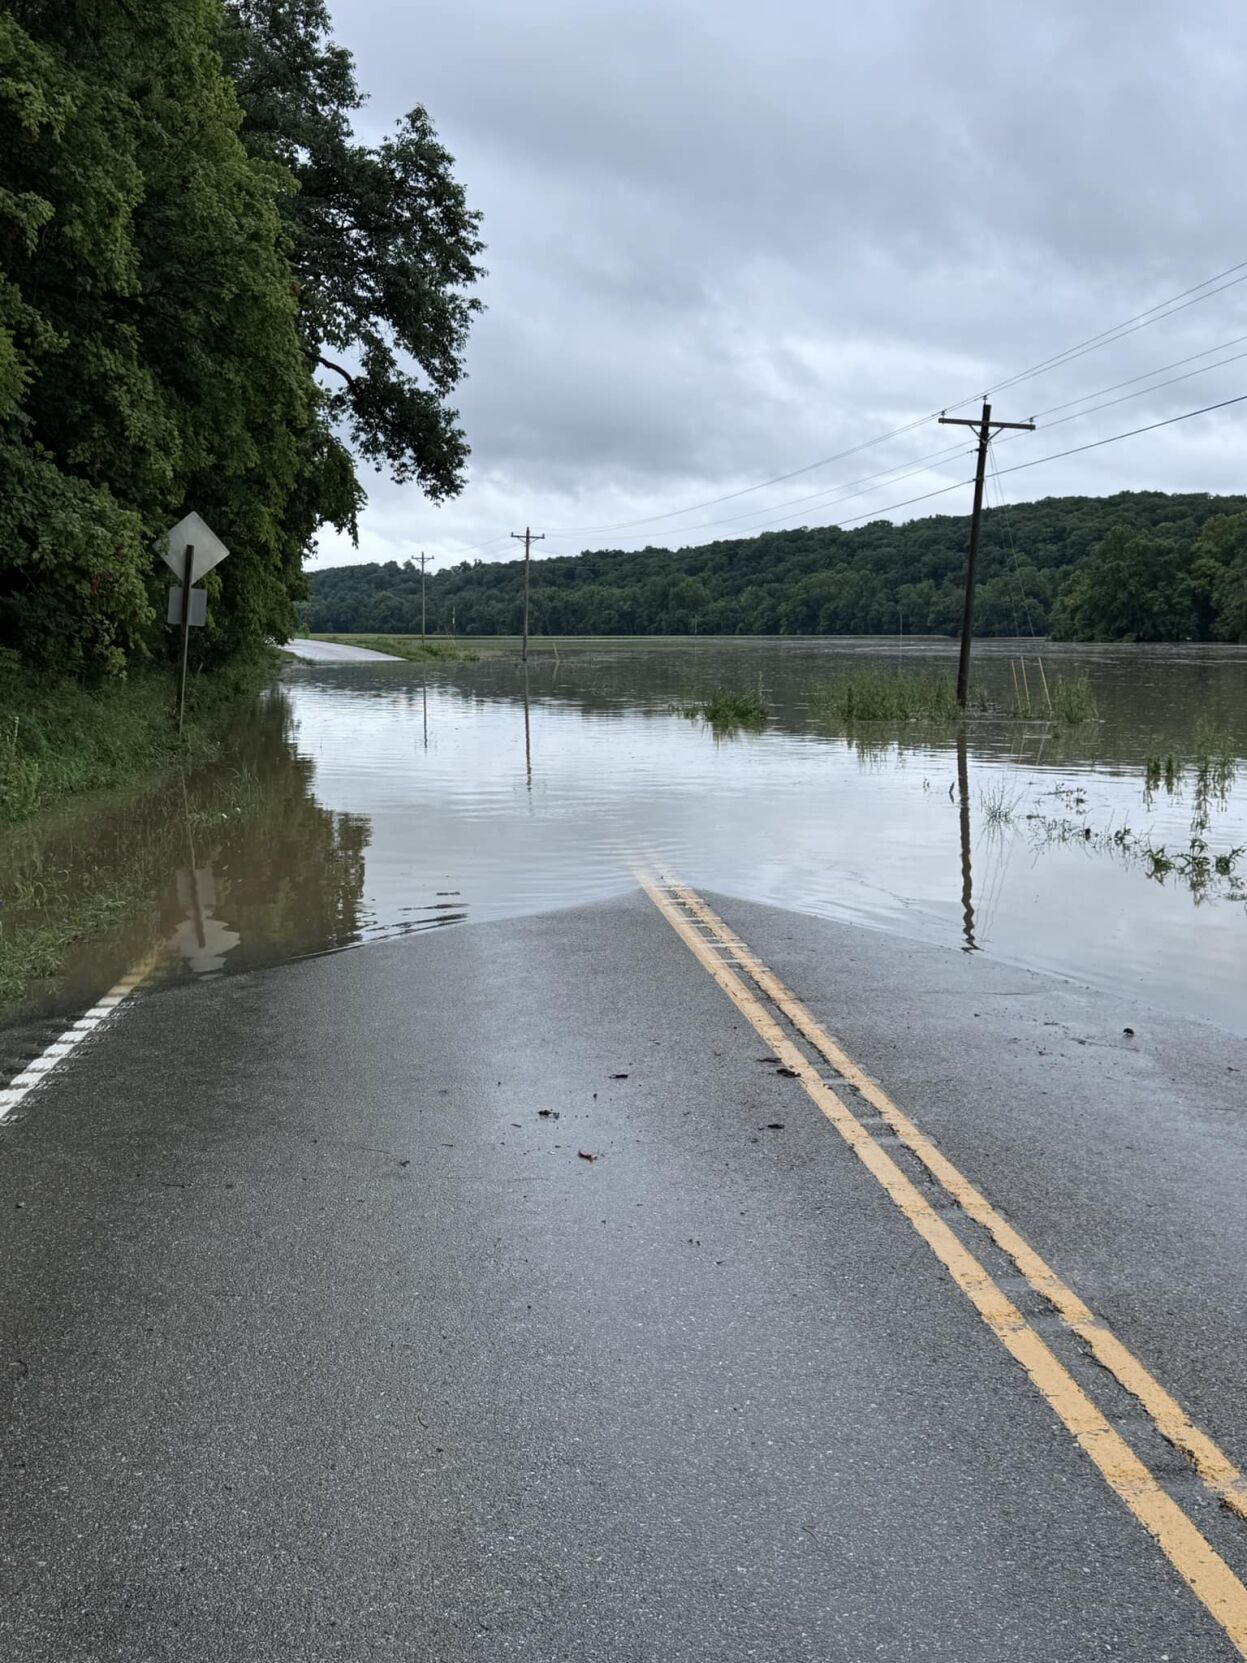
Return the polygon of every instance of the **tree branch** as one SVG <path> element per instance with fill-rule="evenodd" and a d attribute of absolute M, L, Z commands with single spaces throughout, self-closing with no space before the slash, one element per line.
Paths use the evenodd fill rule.
<path fill-rule="evenodd" d="M 317 354 L 316 361 L 320 366 L 337 373 L 353 388 L 356 384 L 356 377 L 341 366 Z"/>

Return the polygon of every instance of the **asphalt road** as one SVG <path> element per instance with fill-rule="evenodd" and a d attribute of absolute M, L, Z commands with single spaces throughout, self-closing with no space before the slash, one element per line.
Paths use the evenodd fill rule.
<path fill-rule="evenodd" d="M 395 656 L 371 649 L 340 643 L 300 638 L 284 643 L 281 649 L 291 655 L 310 663 L 403 662 Z"/>
<path fill-rule="evenodd" d="M 139 996 L 57 1067 L 0 1131 L 0 1428 L 0 1655 L 33 1663 L 333 1659 L 696 1660 L 1225 1660 L 1243 1655 L 979 1314 L 906 1216 L 651 902 L 640 894 L 609 905 L 437 932 L 268 971 Z M 712 903 L 1240 1466 L 1247 1460 L 1247 1179 L 1246 1044 L 1054 980 L 783 912 L 722 900 Z M 1211 1498 L 1188 1464 L 1005 1264 L 983 1259 L 991 1274 L 1233 1573 L 1247 1578 L 1247 1524 Z"/>

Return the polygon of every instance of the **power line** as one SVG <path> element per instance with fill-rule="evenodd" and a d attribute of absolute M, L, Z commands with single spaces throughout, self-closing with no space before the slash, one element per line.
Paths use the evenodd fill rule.
<path fill-rule="evenodd" d="M 736 516 L 730 516 L 681 529 L 681 534 L 699 532 L 730 524 L 775 515 L 776 510 L 825 500 L 842 501 L 871 492 L 871 481 L 884 480 L 889 486 L 927 470 L 933 463 L 965 452 L 965 444 L 959 444 L 943 448 L 920 459 L 914 459 L 853 481 L 843 482 L 818 492 Z M 623 541 L 635 541 L 648 534 L 639 533 Z M 569 536 L 565 534 L 552 534 L 556 540 Z M 873 485 L 874 490 L 884 489 L 885 485 Z M 849 489 L 853 486 L 862 486 L 861 490 Z M 794 518 L 798 515 L 785 515 L 784 518 Z"/>
<path fill-rule="evenodd" d="M 1066 402 L 1032 412 L 1032 418 L 1037 422 L 1045 416 L 1058 413 L 1101 394 L 1116 391 L 1122 387 L 1131 386 L 1154 375 L 1174 369 L 1247 341 L 1247 333 L 1229 340 L 1129 378 L 1114 383 Z"/>
<path fill-rule="evenodd" d="M 991 391 L 999 392 L 1100 348 L 1215 295 L 1247 280 L 1247 259 L 1111 327 L 993 385 Z M 815 470 L 912 431 L 940 414 L 937 410 L 838 453 L 747 487 L 677 509 L 612 524 L 557 529 L 552 536 L 576 536 L 628 529 L 636 525 L 656 523 L 728 501 Z M 955 409 L 979 396 L 975 393 L 940 408 L 944 410 Z M 1209 286 L 1229 276 L 1232 280 L 1213 290 Z"/>
<path fill-rule="evenodd" d="M 1247 263 L 1246 259 L 1124 320 L 993 385 L 990 391 L 999 392 L 1054 369 L 1062 367 L 1091 352 L 1112 344 L 1247 280 Z M 587 536 L 630 529 L 635 526 L 656 524 L 739 498 L 848 458 L 880 444 L 905 435 L 935 418 L 940 412 L 931 412 L 834 454 L 746 487 L 679 508 L 622 522 L 590 526 L 555 529 L 549 534 L 554 538 Z M 461 558 L 490 548 L 507 539 L 505 532 L 474 546 L 451 551 L 451 557 Z M 1157 374 L 1207 354 L 1199 353 L 1145 374 Z M 974 394 L 941 407 L 944 411 L 955 409 L 980 395 Z M 1134 377 L 1100 390 L 1111 391 L 1145 377 Z M 1051 407 L 1048 413 L 1068 408 L 1068 403 Z M 711 526 L 733 522 L 726 519 L 707 523 Z M 793 501 L 812 500 L 825 493 L 812 493 L 809 498 Z M 1238 337 L 1223 345 L 1233 345 L 1246 337 Z M 771 509 L 756 511 L 766 515 Z M 755 517 L 751 514 L 739 517 L 745 519 Z M 1090 409 L 1080 414 L 1094 413 Z"/>
<path fill-rule="evenodd" d="M 1118 399 L 1107 400 L 1063 418 L 1059 421 L 1048 425 L 1054 427 L 1130 400 L 1182 382 L 1247 358 L 1247 352 L 1235 354 L 1182 376 L 1173 377 L 1166 381 L 1155 383 Z M 855 484 L 866 484 L 871 480 L 895 474 L 895 479 L 889 479 L 888 483 L 897 483 L 901 480 L 922 472 L 933 462 L 961 452 L 962 447 L 958 446 L 946 450 L 934 453 L 922 460 L 921 464 L 905 472 L 899 472 L 900 464 L 896 469 L 884 470 L 881 474 L 866 476 L 866 480 L 851 482 Z M 811 502 L 831 496 L 835 500 L 848 500 L 852 495 L 868 494 L 867 491 L 845 492 L 842 496 L 833 491 L 814 493 L 809 497 L 792 499 L 797 502 Z M 732 519 L 707 522 L 707 526 L 689 527 L 688 531 L 696 531 L 723 524 L 733 523 Z M 771 514 L 773 510 L 765 509 L 753 514 L 735 517 L 741 519 L 761 518 Z M 768 521 L 768 525 L 777 525 L 788 519 L 797 518 L 797 515 L 785 515 Z M 1022 435 L 1016 434 L 995 442 L 997 446 L 1012 442 Z M 1158 374 L 1169 365 L 1145 373 L 1149 376 Z M 1195 354 L 1188 358 L 1176 362 L 1181 363 L 1190 362 L 1193 357 L 1203 356 L 1205 354 Z M 783 508 L 790 504 L 774 504 L 774 508 Z M 1236 344 L 1233 341 L 1222 343 L 1223 346 Z M 1129 382 L 1119 382 L 1116 386 L 1129 385 Z M 1095 397 L 1094 393 L 1085 395 L 1084 398 Z M 1144 377 L 1136 377 L 1132 380 L 1146 379 Z M 1059 406 L 1055 408 L 1065 408 L 1068 406 Z M 1082 402 L 1080 399 L 1071 402 Z M 1239 339 L 1247 339 L 1246 335 Z M 875 489 L 883 488 L 876 485 Z M 1219 348 L 1208 349 L 1214 351 Z"/>
<path fill-rule="evenodd" d="M 1168 418 L 1057 453 L 1014 465 L 998 471 L 1003 475 L 1030 468 L 1054 460 L 1061 459 L 1128 438 L 1179 423 L 1210 412 L 1226 408 L 1247 401 L 1247 393 Z"/>
<path fill-rule="evenodd" d="M 1103 401 L 1084 410 L 1075 412 L 1045 425 L 1043 431 L 1051 431 L 1055 427 L 1097 412 L 1169 387 L 1240 361 L 1247 357 L 1247 350 L 1219 360 L 1215 363 L 1145 387 L 1117 398 Z M 1013 439 L 1004 439 L 1001 444 L 1011 443 Z"/>
<path fill-rule="evenodd" d="M 998 474 L 1002 475 L 1029 468 L 1134 436 L 1178 423 L 1206 413 L 1247 401 L 1247 393 L 1166 419 L 1064 451 L 998 470 Z M 973 476 L 904 501 L 895 503 L 848 518 L 828 523 L 840 530 L 866 519 L 881 518 L 895 509 L 915 505 L 974 483 Z"/>

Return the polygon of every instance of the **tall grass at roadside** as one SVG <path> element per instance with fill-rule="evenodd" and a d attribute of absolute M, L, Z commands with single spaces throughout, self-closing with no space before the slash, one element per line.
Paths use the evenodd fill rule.
<path fill-rule="evenodd" d="M 175 677 L 171 670 L 154 670 L 96 688 L 87 688 L 67 678 L 32 673 L 13 652 L 0 651 L 0 824 L 19 822 L 54 800 L 79 792 L 116 788 L 149 780 L 188 757 L 204 761 L 218 753 L 220 732 L 232 705 L 272 676 L 277 659 L 267 650 L 218 672 L 190 678 L 185 726 L 179 737 L 175 716 Z"/>

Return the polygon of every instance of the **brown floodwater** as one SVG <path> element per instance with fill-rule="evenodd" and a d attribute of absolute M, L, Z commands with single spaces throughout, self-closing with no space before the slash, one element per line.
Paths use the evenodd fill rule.
<path fill-rule="evenodd" d="M 58 1015 L 87 1006 L 142 954 L 158 949 L 156 980 L 214 976 L 408 934 L 602 899 L 632 889 L 636 861 L 652 862 L 704 889 L 840 919 L 1065 975 L 1240 1032 L 1247 1030 L 1247 647 L 1042 647 L 1044 675 L 1089 674 L 1101 719 L 1072 729 L 976 715 L 960 748 L 953 727 L 863 725 L 841 732 L 811 714 L 811 690 L 849 665 L 952 669 L 956 648 L 950 641 L 808 640 L 684 641 L 541 656 L 524 669 L 511 657 L 430 669 L 405 663 L 290 667 L 237 725 L 225 761 L 142 794 L 93 800 L 0 836 L 0 971 L 7 951 L 9 982 L 36 932 L 62 933 L 60 972 L 34 974 L 8 999 L 8 1019 Z M 718 688 L 760 691 L 771 715 L 764 732 L 719 733 L 678 708 Z M 1034 645 L 999 641 L 977 649 L 976 684 L 1004 707 L 1023 654 L 1032 694 L 1042 687 Z M 1222 734 L 1220 762 L 1199 781 L 1194 760 L 1213 727 Z M 1147 758 L 1173 754 L 1173 768 L 1147 787 Z"/>

